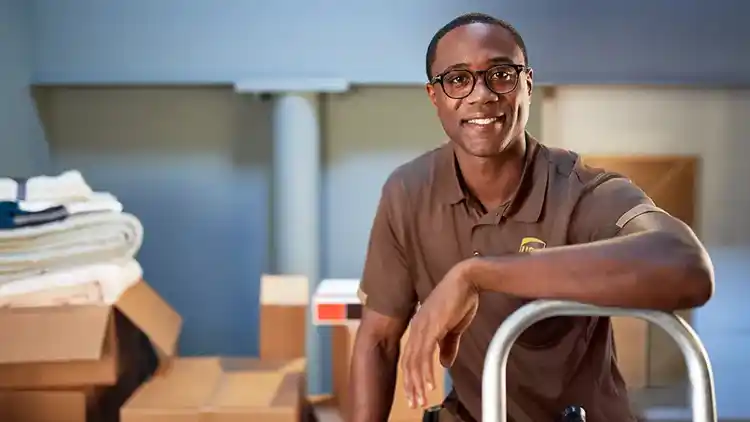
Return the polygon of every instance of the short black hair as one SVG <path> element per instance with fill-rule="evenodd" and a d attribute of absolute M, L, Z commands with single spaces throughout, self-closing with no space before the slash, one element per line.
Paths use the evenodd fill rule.
<path fill-rule="evenodd" d="M 457 17 L 452 20 L 437 31 L 431 40 L 426 53 L 426 74 L 429 81 L 432 77 L 432 66 L 434 62 L 438 43 L 445 35 L 454 29 L 467 25 L 475 23 L 479 23 L 499 26 L 509 31 L 513 37 L 523 54 L 525 65 L 528 65 L 528 58 L 526 46 L 521 35 L 510 23 L 483 13 L 468 13 Z"/>

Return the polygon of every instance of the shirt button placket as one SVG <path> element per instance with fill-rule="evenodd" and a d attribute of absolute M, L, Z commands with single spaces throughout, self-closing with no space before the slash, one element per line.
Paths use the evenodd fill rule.
<path fill-rule="evenodd" d="M 471 233 L 472 256 L 477 257 L 481 256 L 482 255 L 478 247 L 477 240 L 478 231 L 481 229 L 482 225 L 480 224 L 476 224 L 472 227 L 471 232 Z"/>

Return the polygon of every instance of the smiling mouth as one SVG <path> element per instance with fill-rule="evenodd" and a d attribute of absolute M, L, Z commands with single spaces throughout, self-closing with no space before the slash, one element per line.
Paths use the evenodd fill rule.
<path fill-rule="evenodd" d="M 462 120 L 462 124 L 466 124 L 478 126 L 486 126 L 494 124 L 503 121 L 504 115 L 499 116 L 479 118 L 466 119 Z"/>

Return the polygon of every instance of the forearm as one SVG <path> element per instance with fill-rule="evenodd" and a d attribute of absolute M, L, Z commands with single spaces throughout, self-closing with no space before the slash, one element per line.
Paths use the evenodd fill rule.
<path fill-rule="evenodd" d="M 475 258 L 467 267 L 468 277 L 479 290 L 498 291 L 524 298 L 557 299 L 577 301 L 602 306 L 672 310 L 696 307 L 706 302 L 712 293 L 712 273 L 710 262 L 702 249 L 668 233 L 652 231 L 587 244 L 567 246 L 498 258 Z"/>
<path fill-rule="evenodd" d="M 351 422 L 384 422 L 388 420 L 393 401 L 397 374 L 397 367 L 399 355 L 399 343 L 397 342 L 393 345 L 375 342 L 368 339 L 363 339 L 356 342 L 352 364 L 350 381 L 351 395 L 349 406 L 351 414 Z"/>

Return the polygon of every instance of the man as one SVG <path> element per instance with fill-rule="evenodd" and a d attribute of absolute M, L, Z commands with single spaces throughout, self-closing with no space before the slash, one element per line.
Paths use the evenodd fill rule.
<path fill-rule="evenodd" d="M 583 165 L 576 153 L 545 147 L 525 132 L 534 80 L 522 38 L 508 23 L 478 13 L 455 18 L 435 35 L 427 53 L 427 91 L 450 142 L 396 169 L 385 183 L 373 226 L 359 294 L 365 305 L 355 345 L 352 366 L 352 404 L 354 422 L 387 421 L 394 393 L 400 339 L 411 321 L 409 339 L 402 355 L 405 394 L 413 406 L 424 406 L 424 392 L 434 386 L 431 357 L 438 346 L 442 365 L 449 367 L 454 386 L 441 411 L 441 420 L 481 421 L 481 375 L 488 344 L 501 322 L 521 305 L 536 298 L 570 300 L 598 305 L 671 311 L 703 305 L 713 294 L 713 270 L 708 256 L 693 232 L 684 224 L 658 208 L 640 189 L 621 176 Z M 591 422 L 632 421 L 625 385 L 615 363 L 611 324 L 608 318 L 568 318 L 546 319 L 527 330 L 515 344 L 508 365 L 508 416 L 515 422 L 555 421 L 567 404 L 583 405 Z"/>

